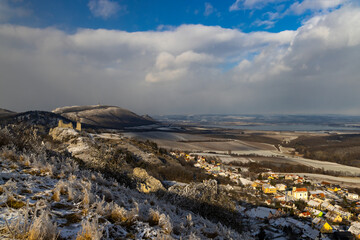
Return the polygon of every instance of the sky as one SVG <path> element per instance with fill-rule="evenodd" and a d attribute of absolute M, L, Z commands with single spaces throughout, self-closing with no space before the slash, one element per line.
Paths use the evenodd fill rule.
<path fill-rule="evenodd" d="M 150 1 L 144 0 L 71 0 L 52 1 L 44 0 L 0 0 L 0 107 L 18 112 L 30 110 L 51 110 L 63 106 L 100 104 L 119 106 L 141 114 L 157 115 L 162 114 L 338 114 L 360 115 L 360 0 L 239 0 L 217 1 L 165 0 Z"/>

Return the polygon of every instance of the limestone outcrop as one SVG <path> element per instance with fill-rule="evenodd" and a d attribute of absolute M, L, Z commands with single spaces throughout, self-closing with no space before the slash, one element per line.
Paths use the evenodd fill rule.
<path fill-rule="evenodd" d="M 160 190 L 165 190 L 165 189 L 162 184 L 159 180 L 151 176 L 147 173 L 145 169 L 139 168 L 134 168 L 133 171 L 133 177 L 137 184 L 136 184 L 137 189 L 141 192 L 148 193 L 152 192 L 156 192 Z"/>
<path fill-rule="evenodd" d="M 50 128 L 49 134 L 53 139 L 61 142 L 65 142 L 69 141 L 69 140 L 77 137 L 79 133 L 73 129 L 71 128 L 62 128 L 56 127 L 51 129 Z"/>

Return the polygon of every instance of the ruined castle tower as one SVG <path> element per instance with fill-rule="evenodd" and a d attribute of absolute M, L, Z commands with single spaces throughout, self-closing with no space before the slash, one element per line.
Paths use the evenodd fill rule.
<path fill-rule="evenodd" d="M 76 125 L 76 129 L 77 131 L 81 131 L 81 125 L 80 121 L 77 121 Z"/>

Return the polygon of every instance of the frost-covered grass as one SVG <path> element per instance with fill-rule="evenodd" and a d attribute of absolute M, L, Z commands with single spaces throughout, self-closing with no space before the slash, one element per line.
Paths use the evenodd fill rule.
<path fill-rule="evenodd" d="M 154 195 L 147 195 L 119 184 L 114 179 L 107 179 L 100 173 L 87 170 L 80 170 L 75 161 L 70 158 L 47 157 L 44 153 L 19 152 L 15 148 L 7 147 L 0 150 L 0 205 L 0 236 L 4 239 L 107 239 L 129 238 L 138 239 L 144 238 L 151 239 L 205 239 L 209 238 L 226 239 L 249 239 L 248 235 L 239 233 L 218 223 L 212 222 L 192 212 L 180 208 L 164 200 L 159 199 Z"/>

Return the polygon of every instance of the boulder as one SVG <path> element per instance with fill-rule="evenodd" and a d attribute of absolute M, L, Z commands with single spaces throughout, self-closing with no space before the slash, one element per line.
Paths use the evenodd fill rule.
<path fill-rule="evenodd" d="M 145 169 L 139 168 L 134 168 L 133 173 L 133 177 L 136 182 L 136 186 L 138 190 L 138 191 L 146 193 L 155 192 L 159 191 L 160 190 L 165 190 L 165 189 L 162 184 L 159 180 L 151 176 L 147 173 Z"/>

